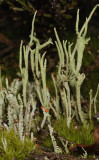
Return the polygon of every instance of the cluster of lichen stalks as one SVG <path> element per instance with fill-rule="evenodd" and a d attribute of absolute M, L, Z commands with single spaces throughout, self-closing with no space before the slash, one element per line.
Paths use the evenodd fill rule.
<path fill-rule="evenodd" d="M 56 29 L 54 29 L 56 38 L 56 45 L 58 52 L 59 58 L 59 62 L 57 74 L 56 78 L 51 74 L 52 78 L 55 89 L 55 95 L 53 98 L 50 94 L 50 92 L 46 85 L 46 69 L 47 61 L 45 58 L 46 51 L 41 57 L 40 50 L 49 44 L 53 44 L 51 38 L 45 43 L 41 45 L 39 41 L 35 36 L 34 31 L 34 23 L 36 14 L 35 12 L 32 24 L 32 28 L 30 38 L 30 42 L 25 47 L 21 41 L 20 50 L 20 56 L 19 65 L 21 73 L 22 81 L 17 80 L 19 79 L 14 79 L 14 80 L 9 87 L 8 80 L 6 78 L 6 88 L 2 89 L 2 79 L 0 75 L 0 126 L 4 126 L 8 130 L 14 128 L 15 132 L 18 132 L 21 140 L 25 141 L 24 140 L 26 133 L 30 133 L 31 140 L 33 140 L 33 136 L 34 118 L 35 112 L 39 109 L 39 105 L 37 101 L 36 102 L 36 97 L 38 97 L 40 101 L 42 107 L 41 107 L 43 114 L 43 119 L 41 123 L 41 128 L 43 128 L 46 122 L 47 122 L 54 149 L 55 153 L 60 153 L 61 149 L 57 145 L 57 144 L 53 135 L 53 129 L 51 125 L 51 113 L 53 112 L 57 120 L 60 119 L 61 114 L 66 120 L 67 126 L 70 127 L 71 122 L 73 118 L 75 118 L 80 121 L 85 125 L 86 123 L 86 116 L 82 109 L 81 104 L 81 95 L 80 90 L 85 77 L 84 73 L 80 73 L 81 67 L 82 65 L 83 53 L 86 45 L 91 38 L 86 38 L 88 24 L 92 16 L 96 9 L 99 5 L 96 5 L 93 9 L 89 16 L 86 20 L 80 31 L 79 31 L 78 27 L 79 23 L 79 9 L 77 13 L 76 27 L 77 41 L 73 51 L 72 45 L 66 41 L 61 42 L 58 36 Z M 96 100 L 98 92 L 99 86 L 96 93 L 94 99 L 92 96 L 92 91 L 90 91 L 90 107 L 88 115 L 91 121 L 91 115 L 92 105 L 94 102 L 94 110 L 96 114 Z M 31 68 L 33 75 L 33 81 L 31 84 L 29 81 L 28 64 L 29 66 L 29 57 L 30 59 Z M 7 118 L 8 124 L 4 123 L 4 119 L 3 116 L 7 109 Z M 71 89 L 75 90 L 75 95 L 71 94 Z M 74 107 L 72 107 L 72 104 L 75 100 Z M 22 94 L 19 92 L 22 87 Z M 24 66 L 22 63 L 24 59 Z M 61 108 L 60 105 L 60 100 L 61 102 Z M 52 110 L 52 112 L 49 111 Z"/>

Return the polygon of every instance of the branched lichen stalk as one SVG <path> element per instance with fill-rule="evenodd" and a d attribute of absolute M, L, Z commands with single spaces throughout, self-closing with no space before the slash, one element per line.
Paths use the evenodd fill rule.
<path fill-rule="evenodd" d="M 94 13 L 97 8 L 98 6 L 99 8 L 99 4 L 97 4 L 93 9 L 89 15 L 89 17 L 87 19 L 87 23 L 89 23 L 90 20 Z M 77 42 L 72 53 L 72 57 L 74 58 L 77 48 Z M 82 27 L 80 31 L 80 36 L 82 34 L 85 28 L 85 24 L 86 22 L 85 22 Z M 78 15 L 79 11 L 79 9 L 77 13 Z"/>

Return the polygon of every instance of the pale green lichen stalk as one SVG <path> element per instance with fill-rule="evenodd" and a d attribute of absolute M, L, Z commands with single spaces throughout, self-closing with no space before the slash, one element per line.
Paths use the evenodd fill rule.
<path fill-rule="evenodd" d="M 52 126 L 48 124 L 48 126 L 51 138 L 53 144 L 54 150 L 54 152 L 60 154 L 58 153 L 62 153 L 62 151 L 58 145 L 57 144 L 54 136 L 53 135 L 53 127 Z"/>
<path fill-rule="evenodd" d="M 98 94 L 99 94 L 99 83 L 97 87 L 96 93 L 93 99 L 94 107 L 94 111 L 96 115 L 97 110 L 96 106 Z"/>
<path fill-rule="evenodd" d="M 36 87 L 35 87 L 41 103 L 44 108 L 43 110 L 44 116 L 43 122 L 42 122 L 41 126 L 42 128 L 44 124 L 46 119 L 49 115 L 49 114 L 45 112 L 45 109 L 48 108 L 49 96 L 47 93 L 46 84 L 46 58 L 44 61 L 44 58 L 45 54 L 41 55 L 43 56 L 41 58 L 40 51 L 41 49 L 45 47 L 49 44 L 52 44 L 52 40 L 50 38 L 48 41 L 41 45 L 40 44 L 39 40 L 35 37 L 34 32 L 34 22 L 36 13 L 35 13 L 32 24 L 32 28 L 30 37 L 30 41 L 28 45 L 25 47 L 21 41 L 20 52 L 20 68 L 22 77 L 23 87 L 23 99 L 24 105 L 26 108 L 27 113 L 28 113 L 26 117 L 25 118 L 27 123 L 27 119 L 29 119 L 29 116 L 30 108 L 25 106 L 29 106 L 28 105 L 26 98 L 26 93 L 28 82 L 28 57 L 30 52 L 30 55 L 31 67 L 33 74 L 33 76 Z M 22 66 L 22 56 L 24 59 L 25 65 L 25 67 Z M 31 48 L 35 43 L 36 45 L 36 47 L 32 50 Z M 22 50 L 23 52 L 24 57 L 22 55 Z M 39 67 L 40 65 L 40 69 Z"/>
<path fill-rule="evenodd" d="M 92 95 L 92 88 L 89 93 L 90 97 L 90 103 L 89 114 L 89 118 L 91 122 L 92 112 L 92 106 L 93 102 Z"/>
<path fill-rule="evenodd" d="M 48 60 L 44 59 L 46 53 L 44 53 L 41 57 L 40 52 L 40 50 L 50 44 L 52 44 L 52 40 L 50 38 L 48 41 L 41 45 L 40 44 L 39 40 L 33 35 L 33 38 L 32 39 L 35 43 L 36 44 L 36 48 L 32 50 L 31 48 L 30 52 L 31 66 L 31 67 L 33 74 L 33 76 L 35 83 L 38 96 L 43 107 L 43 112 L 44 116 L 41 126 L 42 129 L 44 125 L 47 118 L 48 118 L 48 121 L 50 121 L 49 118 L 49 116 L 50 118 L 49 113 L 45 112 L 45 108 L 46 109 L 50 108 L 48 106 L 48 104 L 50 100 L 50 95 L 48 91 L 47 92 L 46 83 L 46 65 L 47 61 Z M 38 67 L 39 65 L 40 67 L 40 68 Z"/>
<path fill-rule="evenodd" d="M 91 89 L 89 93 L 90 97 L 90 103 L 89 114 L 89 118 L 91 122 L 92 116 L 92 106 L 94 108 L 94 112 L 96 115 L 97 111 L 97 106 L 96 108 L 97 101 L 97 97 L 99 93 L 99 83 L 97 87 L 96 93 L 93 98 L 93 90 Z"/>
<path fill-rule="evenodd" d="M 99 5 L 96 5 L 93 9 L 88 18 L 86 18 L 86 20 L 83 26 L 79 32 L 79 9 L 77 12 L 76 26 L 77 42 L 74 48 L 73 52 L 72 53 L 72 48 L 73 44 L 67 43 L 67 41 L 63 41 L 63 43 L 62 44 L 57 33 L 56 29 L 54 29 L 56 37 L 56 45 L 58 52 L 60 62 L 58 66 L 58 73 L 56 78 L 56 82 L 54 81 L 53 80 L 55 88 L 57 87 L 56 93 L 57 95 L 60 93 L 62 101 L 63 110 L 63 114 L 64 114 L 66 118 L 67 126 L 69 127 L 73 116 L 74 117 L 76 113 L 77 114 L 76 117 L 79 115 L 81 121 L 85 126 L 85 119 L 84 114 L 82 110 L 81 103 L 81 94 L 80 92 L 82 84 L 85 78 L 85 77 L 84 73 L 80 73 L 81 68 L 82 64 L 83 55 L 85 47 L 85 45 L 89 42 L 90 38 L 86 38 L 87 30 L 89 21 L 91 18 L 96 9 Z M 73 100 L 76 101 L 75 107 L 76 109 L 73 115 L 71 106 L 72 102 L 72 101 L 71 97 L 73 96 Z M 75 95 L 71 95 L 71 89 L 73 89 L 75 91 Z M 54 110 L 55 115 L 59 114 L 60 110 L 58 109 L 57 109 L 56 112 L 59 112 L 57 113 L 56 114 Z M 58 108 L 58 106 L 57 104 L 57 108 Z M 76 54 L 77 56 L 75 56 Z M 77 59 L 75 58 L 77 57 Z M 57 91 L 58 89 L 58 93 Z"/>

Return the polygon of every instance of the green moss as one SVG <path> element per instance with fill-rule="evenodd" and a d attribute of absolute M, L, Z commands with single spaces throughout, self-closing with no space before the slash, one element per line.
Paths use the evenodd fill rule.
<path fill-rule="evenodd" d="M 56 130 L 59 136 L 64 138 L 65 139 L 69 141 L 71 141 L 77 144 L 87 144 L 85 145 L 90 144 L 94 143 L 93 142 L 93 134 L 92 132 L 93 128 L 93 124 L 87 124 L 85 127 L 81 125 L 78 125 L 78 129 L 76 130 L 74 126 L 74 124 L 76 123 L 72 122 L 70 128 L 67 127 L 66 120 L 62 118 L 59 120 L 54 122 L 53 124 L 54 130 Z"/>
<path fill-rule="evenodd" d="M 51 140 L 50 136 L 48 137 L 44 140 L 42 144 L 44 147 L 53 148 L 52 140 Z"/>
<path fill-rule="evenodd" d="M 17 134 L 12 130 L 8 131 L 4 130 L 5 131 L 0 131 L 0 160 L 10 160 L 14 158 L 16 159 L 14 160 L 22 160 L 22 159 L 27 157 L 30 151 L 34 150 L 35 145 L 34 145 L 33 141 L 32 143 L 29 137 L 27 138 L 26 139 L 24 142 L 22 142 Z M 6 138 L 7 145 L 5 150 L 2 142 L 2 140 L 5 140 Z"/>

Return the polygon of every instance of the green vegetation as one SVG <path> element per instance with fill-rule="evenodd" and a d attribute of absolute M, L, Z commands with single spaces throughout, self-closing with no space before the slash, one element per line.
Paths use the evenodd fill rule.
<path fill-rule="evenodd" d="M 62 116 L 61 119 L 59 121 L 55 121 L 53 124 L 54 130 L 57 131 L 58 135 L 61 137 L 62 137 L 68 141 L 71 141 L 75 143 L 73 144 L 86 144 L 84 145 L 92 144 L 93 142 L 93 132 L 92 132 L 94 128 L 93 126 L 94 125 L 89 123 L 84 127 L 83 125 L 79 125 L 75 123 L 77 122 L 72 122 L 69 129 L 67 126 L 66 121 Z"/>
<path fill-rule="evenodd" d="M 53 146 L 50 136 L 48 138 L 47 136 L 43 142 L 42 141 L 42 146 L 48 147 L 48 148 L 52 149 L 53 147 Z"/>
<path fill-rule="evenodd" d="M 30 152 L 30 151 L 35 150 L 35 145 L 33 141 L 32 143 L 29 137 L 26 138 L 24 142 L 20 140 L 20 138 L 17 133 L 14 133 L 16 132 L 12 129 L 8 131 L 6 130 L 1 130 L 2 128 L 0 130 L 0 160 L 10 160 L 14 159 L 17 160 L 21 160 L 26 158 Z"/>
<path fill-rule="evenodd" d="M 94 125 L 93 122 L 93 115 L 97 113 L 97 101 L 99 86 L 97 87 L 97 91 L 93 96 L 90 90 L 90 103 L 86 102 L 88 107 L 82 105 L 81 90 L 82 84 L 85 79 L 85 74 L 81 72 L 85 46 L 86 46 L 90 39 L 86 37 L 87 33 L 88 24 L 92 16 L 96 9 L 99 5 L 97 4 L 93 9 L 88 18 L 87 17 L 80 31 L 79 28 L 79 10 L 77 11 L 76 28 L 76 39 L 75 46 L 71 43 L 66 40 L 61 42 L 55 27 L 54 30 L 56 38 L 55 42 L 59 58 L 59 62 L 55 74 L 51 74 L 51 82 L 46 77 L 47 61 L 45 57 L 46 53 L 45 51 L 42 56 L 41 52 L 44 48 L 53 44 L 51 37 L 45 43 L 41 43 L 37 37 L 34 31 L 34 25 L 35 17 L 37 12 L 35 12 L 34 17 L 32 22 L 32 26 L 29 43 L 26 46 L 22 40 L 21 42 L 20 49 L 19 62 L 20 74 L 21 80 L 15 78 L 10 84 L 7 77 L 5 83 L 5 88 L 2 88 L 2 77 L 0 73 L 0 130 L 1 128 L 0 137 L 0 152 L 1 160 L 10 160 L 14 158 L 16 160 L 21 160 L 28 157 L 29 153 L 34 150 L 37 151 L 37 145 L 45 146 L 49 148 L 57 154 L 65 153 L 69 155 L 70 153 L 70 144 L 68 145 L 71 141 L 76 148 L 76 144 L 84 144 L 86 145 L 94 143 L 93 134 Z M 31 67 L 32 76 L 33 80 L 30 83 L 29 76 L 29 70 Z M 34 139 L 35 141 L 34 135 L 37 139 L 38 145 L 34 144 Z M 44 130 L 48 131 L 47 132 L 47 136 L 43 135 Z M 84 156 L 88 157 L 86 151 Z M 36 154 L 40 153 L 38 148 L 38 152 Z M 90 63 L 92 61 L 90 58 Z M 43 141 L 42 138 L 42 134 L 43 136 Z M 48 15 L 44 15 L 48 17 Z"/>

